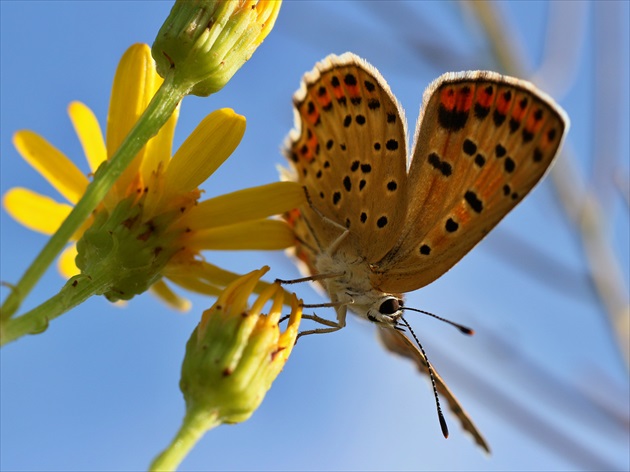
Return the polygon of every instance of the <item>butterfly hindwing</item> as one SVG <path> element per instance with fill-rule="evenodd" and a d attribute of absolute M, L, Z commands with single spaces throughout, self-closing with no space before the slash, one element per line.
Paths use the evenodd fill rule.
<path fill-rule="evenodd" d="M 399 231 L 405 214 L 407 166 L 406 125 L 404 114 L 385 81 L 377 70 L 357 56 L 346 53 L 340 56 L 331 55 L 318 64 L 312 72 L 305 75 L 301 88 L 294 96 L 295 128 L 290 134 L 286 154 L 296 173 L 297 180 L 306 186 L 313 206 L 320 214 L 315 214 L 312 208 L 304 208 L 304 216 L 310 220 L 320 220 L 322 215 L 350 231 L 340 250 L 374 261 L 379 260 L 388 252 Z M 328 248 L 343 230 L 324 221 L 312 226 L 321 248 Z"/>
<path fill-rule="evenodd" d="M 441 76 L 427 89 L 416 131 L 414 150 L 408 178 L 409 200 L 405 224 L 395 248 L 376 265 L 373 283 L 384 291 L 412 291 L 430 283 L 449 269 L 486 235 L 536 184 L 545 174 L 556 155 L 568 125 L 566 115 L 554 102 L 530 83 L 491 72 L 468 72 Z"/>
<path fill-rule="evenodd" d="M 386 349 L 394 353 L 410 359 L 414 362 L 421 373 L 428 376 L 428 365 L 425 357 L 417 347 L 400 331 L 388 329 L 378 329 L 379 337 Z M 438 393 L 446 400 L 453 415 L 457 417 L 463 429 L 472 435 L 476 443 L 488 453 L 490 453 L 490 449 L 488 444 L 468 414 L 448 387 L 433 366 L 433 376 Z"/>

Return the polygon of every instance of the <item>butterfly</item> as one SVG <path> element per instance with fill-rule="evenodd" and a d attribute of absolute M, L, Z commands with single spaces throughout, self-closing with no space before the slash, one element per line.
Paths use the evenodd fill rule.
<path fill-rule="evenodd" d="M 405 113 L 377 68 L 352 53 L 328 56 L 303 77 L 301 87 L 293 97 L 295 124 L 285 143 L 285 154 L 290 164 L 285 176 L 304 185 L 309 203 L 284 215 L 296 235 L 295 255 L 308 276 L 304 280 L 317 280 L 326 291 L 337 314 L 336 322 L 313 317 L 328 326 L 313 332 L 333 332 L 345 326 L 347 310 L 380 326 L 379 336 L 389 350 L 413 359 L 421 371 L 428 374 L 464 427 L 486 451 L 490 451 L 485 440 L 436 371 L 429 364 L 424 353 L 403 332 L 404 293 L 426 286 L 450 269 L 532 190 L 545 174 L 558 153 L 569 125 L 567 115 L 552 99 L 529 82 L 487 71 L 474 71 L 444 74 L 431 83 L 424 93 L 409 160 Z M 438 415 L 442 418 L 438 400 Z"/>

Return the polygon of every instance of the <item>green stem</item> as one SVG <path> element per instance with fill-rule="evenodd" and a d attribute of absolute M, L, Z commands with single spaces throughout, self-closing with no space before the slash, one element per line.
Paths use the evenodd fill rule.
<path fill-rule="evenodd" d="M 149 467 L 149 471 L 174 471 L 192 448 L 205 433 L 211 429 L 221 424 L 217 412 L 209 412 L 203 409 L 193 407 L 188 410 L 181 426 L 178 432 L 171 442 L 169 446 L 157 456 Z"/>
<path fill-rule="evenodd" d="M 0 334 L 0 346 L 3 346 L 28 334 L 37 334 L 46 330 L 50 321 L 71 309 L 94 295 L 102 293 L 111 285 L 111 276 L 104 275 L 91 278 L 80 275 L 72 277 L 56 295 L 32 310 L 17 318 L 4 320 Z"/>
<path fill-rule="evenodd" d="M 83 196 L 56 232 L 49 240 L 17 284 L 14 286 L 0 309 L 1 320 L 9 319 L 19 308 L 22 302 L 72 236 L 107 194 L 116 181 L 142 148 L 159 130 L 167 121 L 180 101 L 190 89 L 190 85 L 175 82 L 173 75 L 166 77 L 162 85 L 112 158 L 98 170 L 93 181 L 89 184 Z"/>

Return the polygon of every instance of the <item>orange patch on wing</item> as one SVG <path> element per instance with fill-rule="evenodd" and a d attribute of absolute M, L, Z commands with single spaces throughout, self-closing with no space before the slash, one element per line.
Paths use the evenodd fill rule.
<path fill-rule="evenodd" d="M 318 122 L 319 118 L 319 110 L 315 106 L 312 100 L 310 100 L 302 105 L 302 113 L 305 117 L 307 122 L 314 126 Z"/>
<path fill-rule="evenodd" d="M 310 138 L 311 139 L 308 139 L 307 143 L 312 155 L 316 155 L 317 154 L 316 149 L 318 145 L 318 141 L 316 136 L 314 135 L 316 134 L 312 134 Z"/>
<path fill-rule="evenodd" d="M 506 90 L 501 90 L 497 98 L 496 104 L 496 108 L 499 113 L 506 116 L 509 111 L 512 102 L 513 96 L 513 91 L 509 89 L 504 89 Z"/>
<path fill-rule="evenodd" d="M 340 83 L 338 82 L 336 86 L 334 86 L 331 80 L 331 85 L 333 89 L 333 93 L 336 99 L 338 100 L 343 97 L 344 97 L 345 94 L 343 88 L 342 88 Z"/>
<path fill-rule="evenodd" d="M 543 136 L 541 140 L 541 148 L 544 152 L 550 147 L 556 145 L 556 142 L 560 133 L 558 129 L 552 125 L 551 126 L 547 126 L 543 132 Z"/>
<path fill-rule="evenodd" d="M 538 107 L 532 111 L 528 116 L 526 122 L 525 129 L 532 134 L 536 134 L 541 128 L 543 124 L 543 119 L 544 117 L 543 110 Z"/>
<path fill-rule="evenodd" d="M 470 221 L 471 218 L 470 211 L 464 202 L 462 202 L 454 209 L 453 214 L 455 215 L 455 219 L 460 225 L 460 231 L 461 229 L 461 225 L 467 225 Z"/>
<path fill-rule="evenodd" d="M 317 95 L 315 98 L 320 106 L 320 107 L 325 108 L 329 106 L 331 102 L 332 99 L 328 93 L 327 89 L 323 88 L 323 93 L 317 93 Z"/>
<path fill-rule="evenodd" d="M 298 209 L 292 209 L 284 214 L 283 217 L 289 226 L 293 228 L 298 220 L 301 218 L 301 211 Z"/>
<path fill-rule="evenodd" d="M 488 108 L 492 105 L 494 93 L 494 88 L 491 84 L 486 86 L 478 86 L 476 92 L 476 99 L 478 104 L 484 108 Z"/>
<path fill-rule="evenodd" d="M 448 87 L 441 90 L 440 95 L 440 102 L 444 107 L 447 111 L 451 111 L 455 108 L 456 102 L 456 95 L 453 87 Z"/>
<path fill-rule="evenodd" d="M 464 112 L 469 111 L 472 105 L 474 94 L 472 90 L 470 85 L 464 85 L 456 94 L 456 101 L 455 108 L 459 111 Z"/>
<path fill-rule="evenodd" d="M 346 85 L 346 88 L 351 98 L 361 97 L 362 95 L 361 91 L 358 86 L 359 85 Z"/>
<path fill-rule="evenodd" d="M 300 141 L 301 144 L 298 144 L 298 152 L 301 159 L 306 161 L 311 162 L 314 158 L 313 148 L 309 144 L 309 140 L 303 135 Z M 308 135 L 311 133 L 307 131 Z"/>
<path fill-rule="evenodd" d="M 529 106 L 529 100 L 525 97 L 520 97 L 516 100 L 516 104 L 512 110 L 512 118 L 519 122 L 521 122 L 527 111 Z"/>

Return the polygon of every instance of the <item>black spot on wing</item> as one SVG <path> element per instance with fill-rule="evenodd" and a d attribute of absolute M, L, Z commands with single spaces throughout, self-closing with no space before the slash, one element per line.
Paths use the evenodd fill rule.
<path fill-rule="evenodd" d="M 470 190 L 469 190 L 465 193 L 464 197 L 466 201 L 470 206 L 476 213 L 481 213 L 483 209 L 483 205 L 482 201 L 478 198 L 476 193 Z"/>
<path fill-rule="evenodd" d="M 380 108 L 380 101 L 377 99 L 373 98 L 368 100 L 368 108 L 371 110 L 375 110 L 379 108 Z"/>
<path fill-rule="evenodd" d="M 357 81 L 355 76 L 353 74 L 349 73 L 344 77 L 344 83 L 349 86 L 353 86 L 357 85 Z"/>
<path fill-rule="evenodd" d="M 437 153 L 431 153 L 428 157 L 428 161 L 430 165 L 447 177 L 452 174 L 452 166 L 448 162 L 441 160 Z"/>
<path fill-rule="evenodd" d="M 469 111 L 460 111 L 454 108 L 453 110 L 449 110 L 441 104 L 440 104 L 438 112 L 438 120 L 441 127 L 447 130 L 452 131 L 457 131 L 463 128 L 466 124 L 469 115 Z"/>
<path fill-rule="evenodd" d="M 397 141 L 394 139 L 390 139 L 386 142 L 386 146 L 387 150 L 393 151 L 397 150 L 399 145 Z"/>
<path fill-rule="evenodd" d="M 501 158 L 505 156 L 507 152 L 506 148 L 500 144 L 497 144 L 495 148 L 496 157 Z"/>
<path fill-rule="evenodd" d="M 475 154 L 477 150 L 477 146 L 474 142 L 469 139 L 466 139 L 463 144 L 463 151 L 470 156 L 474 155 Z"/>
<path fill-rule="evenodd" d="M 345 189 L 349 192 L 350 191 L 352 186 L 350 177 L 349 176 L 345 176 L 343 180 L 343 184 Z"/>
<path fill-rule="evenodd" d="M 458 230 L 459 226 L 459 224 L 451 218 L 448 218 L 447 222 L 446 220 L 445 228 L 447 232 L 452 233 Z"/>

